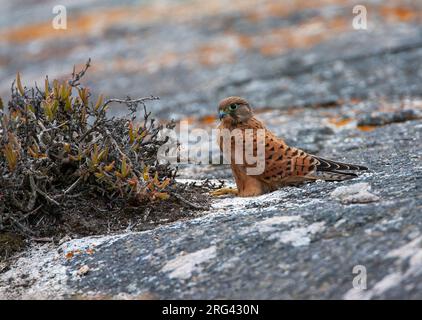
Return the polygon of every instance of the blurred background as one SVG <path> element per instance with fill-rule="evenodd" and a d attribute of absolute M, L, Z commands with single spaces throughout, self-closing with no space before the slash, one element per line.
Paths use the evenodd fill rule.
<path fill-rule="evenodd" d="M 162 101 L 149 103 L 154 113 L 164 118 L 204 117 L 214 114 L 219 99 L 229 95 L 243 95 L 259 108 L 281 108 L 347 101 L 375 96 L 390 99 L 421 96 L 422 1 L 400 0 L 393 1 L 307 0 L 260 1 L 250 0 L 219 1 L 179 0 L 138 1 L 132 0 L 70 0 L 62 1 L 40 0 L 0 0 L 0 96 L 7 102 L 11 83 L 17 71 L 21 72 L 24 84 L 28 86 L 42 82 L 47 73 L 51 79 L 69 77 L 74 64 L 80 69 L 88 58 L 92 58 L 92 66 L 84 82 L 95 96 L 102 92 L 109 97 L 159 95 Z M 355 30 L 352 25 L 354 16 L 353 7 L 358 4 L 364 5 L 367 10 L 367 30 Z M 57 5 L 66 6 L 67 30 L 56 30 L 51 26 L 55 15 L 52 8 Z M 120 112 L 117 105 L 113 112 Z"/>

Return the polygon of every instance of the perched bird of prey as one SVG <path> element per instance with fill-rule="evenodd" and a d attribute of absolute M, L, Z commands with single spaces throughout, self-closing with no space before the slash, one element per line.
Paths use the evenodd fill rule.
<path fill-rule="evenodd" d="M 353 178 L 358 176 L 350 170 L 368 170 L 365 166 L 349 164 L 326 159 L 321 157 L 309 154 L 299 149 L 289 146 L 281 139 L 277 137 L 260 122 L 254 115 L 250 105 L 245 99 L 238 97 L 228 97 L 221 101 L 218 108 L 220 120 L 218 142 L 222 151 L 226 155 L 224 150 L 222 132 L 234 133 L 229 137 L 230 162 L 237 189 L 221 189 L 213 192 L 213 196 L 229 193 L 234 193 L 241 197 L 255 196 L 270 192 L 284 186 L 295 185 L 308 181 L 322 180 L 333 181 L 340 181 Z M 244 138 L 240 146 L 245 149 L 247 143 L 253 143 L 251 148 L 256 157 L 259 149 L 257 135 L 261 131 L 263 156 L 265 160 L 262 172 L 255 174 L 248 174 L 248 168 L 252 165 L 244 161 L 240 163 L 235 163 L 236 146 L 235 142 L 236 132 Z M 245 137 L 248 130 L 253 138 L 248 141 Z M 245 157 L 245 150 L 241 150 L 242 157 Z"/>

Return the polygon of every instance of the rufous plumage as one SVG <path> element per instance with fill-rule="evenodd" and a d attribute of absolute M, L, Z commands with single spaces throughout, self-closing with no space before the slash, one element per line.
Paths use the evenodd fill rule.
<path fill-rule="evenodd" d="M 227 128 L 230 133 L 236 129 L 245 139 L 245 129 L 252 129 L 253 135 L 252 141 L 254 154 L 257 154 L 257 129 L 263 129 L 265 138 L 265 166 L 262 173 L 256 174 L 247 174 L 247 168 L 252 165 L 246 162 L 238 164 L 234 162 L 235 148 L 234 136 L 230 141 L 231 157 L 230 162 L 233 176 L 237 186 L 237 190 L 231 192 L 243 197 L 255 196 L 270 192 L 284 186 L 295 185 L 308 181 L 322 180 L 335 181 L 340 181 L 356 177 L 358 175 L 349 171 L 358 170 L 368 170 L 365 166 L 349 164 L 326 159 L 307 153 L 300 149 L 288 146 L 283 140 L 277 137 L 269 130 L 254 115 L 251 106 L 245 99 L 238 97 L 229 97 L 222 100 L 219 104 L 218 110 L 221 122 L 219 126 L 220 132 Z M 220 134 L 218 142 L 223 153 L 223 139 Z M 227 190 L 221 192 L 217 191 L 213 195 L 228 194 Z M 243 149 L 248 141 L 244 139 Z"/>

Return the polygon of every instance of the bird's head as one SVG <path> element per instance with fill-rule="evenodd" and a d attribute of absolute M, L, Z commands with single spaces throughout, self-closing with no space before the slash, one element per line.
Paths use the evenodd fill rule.
<path fill-rule="evenodd" d="M 249 104 L 245 99 L 238 97 L 232 96 L 234 97 L 228 97 L 220 101 L 218 109 L 219 116 L 220 120 L 226 122 L 231 123 L 235 123 L 244 122 L 250 119 L 253 115 L 252 110 Z"/>

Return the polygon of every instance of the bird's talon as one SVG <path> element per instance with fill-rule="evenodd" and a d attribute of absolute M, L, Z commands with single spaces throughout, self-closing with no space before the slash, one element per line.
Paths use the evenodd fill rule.
<path fill-rule="evenodd" d="M 222 188 L 210 192 L 210 195 L 215 197 L 229 194 L 236 195 L 238 194 L 238 190 L 235 188 Z"/>

